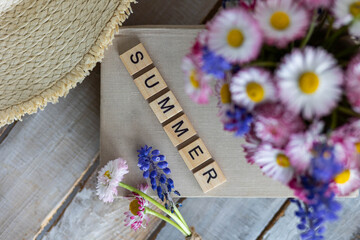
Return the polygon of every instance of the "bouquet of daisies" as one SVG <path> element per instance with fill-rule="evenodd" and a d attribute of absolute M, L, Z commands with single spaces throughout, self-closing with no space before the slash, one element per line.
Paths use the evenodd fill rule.
<path fill-rule="evenodd" d="M 200 104 L 207 104 L 213 91 L 218 99 L 219 117 L 223 124 L 224 130 L 234 132 L 236 136 L 244 137 L 247 142 L 243 146 L 248 162 L 259 166 L 265 175 L 291 188 L 298 200 L 292 200 L 300 207 L 296 214 L 300 219 L 299 227 L 302 239 L 322 239 L 325 228 L 323 222 L 336 219 L 340 204 L 335 200 L 335 196 L 345 196 L 360 188 L 360 48 L 360 0 L 266 0 L 262 1 L 239 1 L 236 7 L 223 10 L 199 33 L 188 55 L 184 58 L 182 67 L 186 76 L 185 90 L 192 100 Z"/>

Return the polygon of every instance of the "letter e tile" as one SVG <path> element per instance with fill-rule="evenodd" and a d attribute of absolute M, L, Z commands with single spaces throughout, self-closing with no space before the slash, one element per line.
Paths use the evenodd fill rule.
<path fill-rule="evenodd" d="M 203 141 L 199 138 L 193 142 L 178 151 L 189 169 L 190 170 L 194 169 L 195 168 L 211 158 L 211 156 Z"/>

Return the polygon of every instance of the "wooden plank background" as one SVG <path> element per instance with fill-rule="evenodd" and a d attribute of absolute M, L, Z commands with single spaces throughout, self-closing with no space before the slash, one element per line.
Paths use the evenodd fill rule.
<path fill-rule="evenodd" d="M 94 197 L 94 189 L 95 173 L 91 178 L 83 191 L 76 194 L 82 187 L 83 183 L 94 170 L 97 164 L 96 158 L 99 148 L 99 67 L 97 67 L 85 81 L 57 104 L 47 106 L 45 110 L 29 117 L 0 131 L 5 131 L 0 138 L 0 153 L 2 157 L 0 161 L 0 239 L 88 239 L 88 235 L 97 237 L 92 239 L 147 239 L 180 239 L 184 239 L 171 226 L 162 224 L 156 229 L 159 221 L 152 221 L 149 228 L 133 233 L 122 225 L 122 212 L 128 207 L 128 202 L 119 200 L 113 205 L 105 205 Z M 297 219 L 293 217 L 293 206 L 287 207 L 285 199 L 210 199 L 185 199 L 181 210 L 189 223 L 195 225 L 198 231 L 207 239 L 298 239 L 297 231 L 295 227 Z M 124 25 L 165 24 L 198 24 L 211 17 L 219 7 L 221 1 L 214 0 L 200 1 L 154 0 L 150 1 L 140 0 L 138 4 L 133 7 L 134 13 Z M 358 218 L 360 213 L 359 198 L 354 199 L 343 199 L 344 207 L 340 221 L 331 225 L 327 233 L 328 239 L 360 239 L 359 222 Z M 87 225 L 83 222 L 95 220 L 102 221 L 100 225 Z M 71 219 L 73 228 L 66 227 Z M 45 234 L 50 227 L 50 232 Z"/>

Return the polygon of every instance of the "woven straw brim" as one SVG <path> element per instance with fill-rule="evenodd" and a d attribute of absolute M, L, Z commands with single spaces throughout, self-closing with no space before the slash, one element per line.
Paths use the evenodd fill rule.
<path fill-rule="evenodd" d="M 131 4 L 136 0 L 28 0 L 22 1 L 14 0 L 0 3 L 0 126 L 12 123 L 15 120 L 20 120 L 26 114 L 32 114 L 45 107 L 48 102 L 56 103 L 59 97 L 66 96 L 70 89 L 82 81 L 102 58 L 105 50 L 112 41 L 114 34 L 131 13 Z"/>

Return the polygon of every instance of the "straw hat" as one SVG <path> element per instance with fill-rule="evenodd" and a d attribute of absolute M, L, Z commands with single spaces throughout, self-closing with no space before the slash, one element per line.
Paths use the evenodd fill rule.
<path fill-rule="evenodd" d="M 127 18 L 131 11 L 130 4 L 136 0 L 0 0 L 0 127 L 19 119 L 27 113 L 30 114 L 44 108 L 48 102 L 57 102 L 58 98 L 65 95 L 88 75 L 90 70 L 102 59 L 105 48 L 111 43 L 114 33 Z"/>

